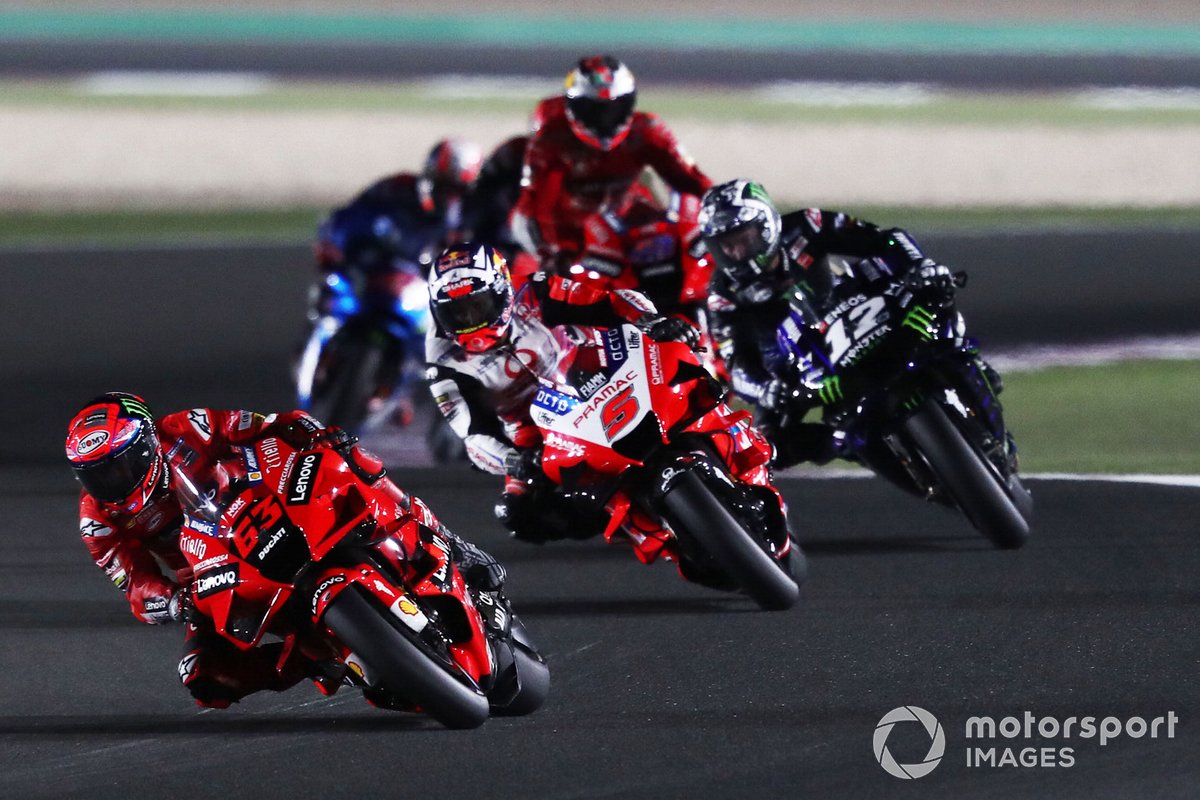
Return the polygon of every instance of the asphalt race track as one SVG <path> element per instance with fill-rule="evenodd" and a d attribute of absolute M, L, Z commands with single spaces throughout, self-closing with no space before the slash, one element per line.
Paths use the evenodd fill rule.
<path fill-rule="evenodd" d="M 995 551 L 956 517 L 873 480 L 783 481 L 794 525 L 811 558 L 811 576 L 797 608 L 768 615 L 740 598 L 684 584 L 669 565 L 642 566 L 626 551 L 594 541 L 536 547 L 508 541 L 490 518 L 495 483 L 471 471 L 393 471 L 399 482 L 426 499 L 453 528 L 495 552 L 510 569 L 510 595 L 550 661 L 554 682 L 548 706 L 527 719 L 493 719 L 477 732 L 448 732 L 423 719 L 375 711 L 349 690 L 327 701 L 309 687 L 253 697 L 229 712 L 199 712 L 176 681 L 180 630 L 139 625 L 77 540 L 74 486 L 60 457 L 62 427 L 76 405 L 104 388 L 142 390 L 161 411 L 199 403 L 272 409 L 288 404 L 285 362 L 301 313 L 308 263 L 300 248 L 0 253 L 0 285 L 14 313 L 0 335 L 6 383 L 0 404 L 10 424 L 0 461 L 0 797 L 518 797 L 539 798 L 880 797 L 1193 797 L 1200 777 L 1195 728 L 1200 702 L 1195 488 L 1032 480 L 1038 516 L 1031 544 L 1017 553 Z M 1060 341 L 1194 330 L 1195 233 L 1134 236 L 924 237 L 928 251 L 973 273 L 963 299 L 971 323 L 986 342 Z M 969 716 L 1022 717 L 1178 717 L 1174 738 L 1057 739 L 966 739 Z M 875 727 L 886 713 L 903 704 L 927 709 L 945 729 L 945 756 L 929 776 L 906 782 L 884 773 L 872 751 Z M 967 747 L 1048 748 L 1062 767 L 967 767 Z M 902 765 L 922 761 L 931 741 L 918 724 L 901 723 L 886 742 Z M 133 298 L 140 311 L 116 324 L 109 309 Z M 1140 264 L 1130 293 L 1130 264 Z"/>
<path fill-rule="evenodd" d="M 1194 727 L 1200 699 L 1197 683 L 1195 489 L 1034 481 L 1039 523 L 1031 543 L 1020 552 L 996 552 L 951 513 L 925 506 L 874 480 L 786 482 L 793 519 L 811 556 L 811 578 L 796 609 L 758 613 L 745 599 L 683 584 L 668 565 L 640 566 L 626 550 L 596 541 L 538 547 L 505 540 L 488 518 L 494 488 L 483 475 L 400 472 L 395 477 L 428 500 L 450 525 L 491 548 L 509 566 L 511 595 L 552 665 L 553 694 L 544 709 L 525 719 L 493 719 L 475 732 L 447 732 L 427 720 L 370 709 L 352 689 L 325 701 L 307 684 L 287 693 L 253 696 L 231 712 L 199 712 L 174 677 L 181 631 L 139 625 L 75 539 L 72 486 L 61 471 L 39 470 L 6 478 L 0 548 L 0 797 L 525 797 L 529 798 L 892 797 L 1193 797 L 1200 774 Z M 1027 710 L 1037 717 L 1179 715 L 1175 739 L 1159 739 L 990 741 L 989 746 L 1073 748 L 1074 767 L 967 767 L 964 728 L 968 716 L 1021 717 Z M 904 704 L 928 709 L 944 725 L 947 754 L 931 775 L 910 783 L 886 775 L 872 756 L 873 729 L 886 712 Z M 921 727 L 898 725 L 887 746 L 900 763 L 921 761 L 930 744 Z"/>

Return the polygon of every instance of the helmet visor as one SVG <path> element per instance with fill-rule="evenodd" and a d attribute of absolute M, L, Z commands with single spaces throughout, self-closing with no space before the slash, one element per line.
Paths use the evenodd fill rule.
<path fill-rule="evenodd" d="M 574 97 L 567 100 L 569 110 L 576 121 L 593 134 L 602 139 L 613 138 L 628 124 L 633 112 L 636 94 L 630 93 L 613 99 L 604 100 L 588 97 Z"/>
<path fill-rule="evenodd" d="M 718 268 L 738 284 L 745 284 L 753 281 L 767 271 L 770 265 L 763 263 L 772 245 L 764 236 L 764 226 L 752 222 L 716 235 L 704 238 Z"/>
<path fill-rule="evenodd" d="M 147 425 L 143 424 L 142 429 L 132 441 L 119 453 L 94 463 L 74 465 L 74 471 L 84 489 L 96 499 L 109 504 L 121 503 L 137 490 L 151 471 L 159 450 L 157 434 Z"/>
<path fill-rule="evenodd" d="M 433 305 L 435 315 L 440 325 L 449 332 L 458 335 L 469 333 L 499 322 L 508 304 L 507 294 L 499 294 L 486 289 L 469 293 L 460 297 L 440 300 Z"/>

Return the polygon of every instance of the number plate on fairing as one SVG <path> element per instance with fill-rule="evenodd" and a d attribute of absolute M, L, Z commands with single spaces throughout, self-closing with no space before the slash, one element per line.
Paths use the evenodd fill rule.
<path fill-rule="evenodd" d="M 891 332 L 890 315 L 885 297 L 868 297 L 864 295 L 856 295 L 841 303 L 820 322 L 819 329 L 824 336 L 829 360 L 836 366 L 851 366 Z"/>

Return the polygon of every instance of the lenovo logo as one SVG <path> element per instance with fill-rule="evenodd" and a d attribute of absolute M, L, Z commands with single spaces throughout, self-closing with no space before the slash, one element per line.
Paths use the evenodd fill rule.
<path fill-rule="evenodd" d="M 287 493 L 286 501 L 288 505 L 296 505 L 308 503 L 309 499 L 322 456 L 320 453 L 307 453 L 300 457 L 297 464 L 293 470 Z"/>

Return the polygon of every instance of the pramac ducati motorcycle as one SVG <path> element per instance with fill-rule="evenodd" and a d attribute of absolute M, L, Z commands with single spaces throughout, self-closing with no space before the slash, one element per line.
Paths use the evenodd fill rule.
<path fill-rule="evenodd" d="M 786 609 L 796 602 L 807 562 L 789 532 L 783 500 L 769 480 L 770 444 L 751 426 L 748 412 L 731 410 L 722 400 L 723 392 L 686 343 L 657 343 L 631 324 L 586 333 L 587 340 L 563 350 L 553 380 L 543 380 L 530 414 L 543 433 L 542 469 L 564 494 L 584 493 L 604 504 L 607 520 L 605 539 L 627 538 L 639 559 L 647 564 L 662 556 L 677 561 L 684 576 L 719 576 L 745 592 L 765 609 Z"/>

